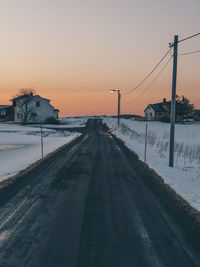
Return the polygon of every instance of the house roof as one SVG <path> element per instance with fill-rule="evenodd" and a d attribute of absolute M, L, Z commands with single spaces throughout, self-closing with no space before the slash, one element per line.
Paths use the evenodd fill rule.
<path fill-rule="evenodd" d="M 8 108 L 9 107 L 13 107 L 10 105 L 0 105 L 0 109 Z"/>
<path fill-rule="evenodd" d="M 36 98 L 36 99 L 38 98 L 43 100 L 49 103 L 49 104 L 53 109 L 53 107 L 50 103 L 50 99 L 44 98 L 39 95 L 24 95 L 17 97 L 10 100 L 11 101 L 17 100 L 23 98 L 25 98 L 25 101 L 21 104 L 23 105 L 31 101 L 31 100 Z"/>
<path fill-rule="evenodd" d="M 153 108 L 152 109 L 156 112 L 165 112 L 165 108 L 164 110 L 163 105 L 170 105 L 171 102 L 170 101 L 166 101 L 164 102 L 157 103 L 153 104 L 150 104 L 146 107 L 144 111 L 146 111 L 146 110 L 149 106 Z"/>
<path fill-rule="evenodd" d="M 145 108 L 144 112 L 149 108 L 147 107 L 151 107 L 155 112 L 164 112 L 165 111 L 162 106 L 161 103 L 158 103 L 154 104 L 150 104 Z"/>
<path fill-rule="evenodd" d="M 33 95 L 25 94 L 17 97 L 12 98 L 14 99 L 10 99 L 10 101 L 17 100 L 23 98 L 25 98 L 30 97 L 28 98 L 33 97 Z"/>
<path fill-rule="evenodd" d="M 22 98 L 26 98 L 31 99 L 37 97 L 39 97 L 45 100 L 50 101 L 50 99 L 44 98 L 39 95 L 34 95 L 27 94 L 23 95 L 16 97 L 12 99 L 10 99 L 10 101 L 17 100 Z"/>
<path fill-rule="evenodd" d="M 164 112 L 164 110 L 161 103 L 156 103 L 158 104 L 150 104 L 150 105 L 154 110 L 156 112 Z"/>

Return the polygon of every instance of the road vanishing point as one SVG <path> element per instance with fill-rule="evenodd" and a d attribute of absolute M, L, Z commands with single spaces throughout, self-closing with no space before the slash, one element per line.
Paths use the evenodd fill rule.
<path fill-rule="evenodd" d="M 99 119 L 90 119 L 80 137 L 60 149 L 31 168 L 1 184 L 0 191 L 0 266 L 23 267 L 27 266 L 42 267 L 144 267 L 170 266 L 168 267 L 200 266 L 200 214 L 191 207 L 167 185 L 163 181 L 158 175 L 145 164 L 140 161 L 135 153 L 130 151 L 122 142 L 110 133 L 107 126 Z"/>

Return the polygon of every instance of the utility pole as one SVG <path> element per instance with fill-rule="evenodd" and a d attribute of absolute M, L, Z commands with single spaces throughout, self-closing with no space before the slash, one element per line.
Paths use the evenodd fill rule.
<path fill-rule="evenodd" d="M 174 43 L 170 45 L 172 48 L 172 45 L 174 49 L 173 60 L 173 69 L 172 88 L 172 93 L 171 104 L 170 123 L 170 139 L 169 156 L 169 166 L 172 167 L 174 166 L 174 148 L 175 130 L 176 112 L 176 90 L 177 72 L 177 63 L 178 45 L 178 35 L 175 35 L 174 38 Z"/>

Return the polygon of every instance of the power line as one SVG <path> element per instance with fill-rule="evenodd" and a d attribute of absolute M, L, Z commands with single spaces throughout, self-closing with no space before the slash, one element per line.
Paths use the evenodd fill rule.
<path fill-rule="evenodd" d="M 125 104 L 129 104 L 134 102 L 142 96 L 154 83 L 160 76 L 165 69 L 171 60 L 172 58 L 171 56 L 170 58 L 159 73 L 158 74 L 150 84 L 150 85 L 145 88 L 140 95 L 139 95 L 133 100 Z"/>
<path fill-rule="evenodd" d="M 131 93 L 131 92 L 135 90 L 143 84 L 150 76 L 157 68 L 162 62 L 169 53 L 171 49 L 171 47 L 167 52 L 162 58 L 159 62 L 154 68 L 146 77 L 143 81 L 142 79 L 142 82 L 141 82 L 134 88 L 128 91 L 125 95 L 127 95 Z"/>
<path fill-rule="evenodd" d="M 197 36 L 200 35 L 200 31 L 199 33 L 197 33 L 188 37 L 178 41 L 178 43 L 182 42 Z"/>
<path fill-rule="evenodd" d="M 196 50 L 198 51 L 193 51 L 180 54 L 178 55 L 180 56 L 193 54 L 200 53 L 200 50 Z"/>
<path fill-rule="evenodd" d="M 190 36 L 178 41 L 178 43 L 188 40 L 199 35 L 200 35 L 200 31 L 199 33 L 197 33 L 193 35 Z M 174 45 L 174 43 L 169 43 L 169 47 L 173 47 Z"/>

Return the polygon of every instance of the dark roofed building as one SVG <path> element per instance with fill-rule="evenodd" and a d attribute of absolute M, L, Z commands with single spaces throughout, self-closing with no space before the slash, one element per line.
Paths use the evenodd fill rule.
<path fill-rule="evenodd" d="M 194 109 L 196 110 L 193 110 L 191 114 L 190 113 L 188 117 L 191 118 L 192 118 L 196 121 L 200 121 L 200 110 L 198 109 Z"/>
<path fill-rule="evenodd" d="M 0 120 L 3 121 L 10 121 L 14 120 L 14 108 L 10 105 L 0 105 Z"/>
<path fill-rule="evenodd" d="M 170 119 L 170 106 L 171 102 L 170 101 L 166 101 L 166 97 L 165 99 L 164 97 L 163 102 L 153 104 L 149 104 L 144 111 L 145 114 L 145 118 L 148 120 L 165 121 L 169 121 Z"/>

